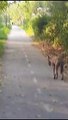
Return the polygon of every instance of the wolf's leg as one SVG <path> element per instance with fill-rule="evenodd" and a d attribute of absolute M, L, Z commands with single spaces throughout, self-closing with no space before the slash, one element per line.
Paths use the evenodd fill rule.
<path fill-rule="evenodd" d="M 64 80 L 64 76 L 62 72 L 62 76 L 61 80 Z"/>
<path fill-rule="evenodd" d="M 58 74 L 59 64 L 57 64 L 56 67 L 56 79 L 58 79 Z"/>
<path fill-rule="evenodd" d="M 56 76 L 55 74 L 57 80 L 58 78 L 58 68 L 56 71 Z"/>
<path fill-rule="evenodd" d="M 48 65 L 51 66 L 51 63 L 49 55 L 48 58 Z"/>
<path fill-rule="evenodd" d="M 53 74 L 55 80 L 55 64 L 53 64 Z"/>

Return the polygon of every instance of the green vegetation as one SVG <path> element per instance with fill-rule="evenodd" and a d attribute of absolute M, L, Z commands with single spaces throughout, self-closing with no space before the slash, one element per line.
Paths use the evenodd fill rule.
<path fill-rule="evenodd" d="M 4 14 L 6 10 L 8 5 L 7 1 L 0 1 L 0 56 L 1 58 L 4 52 L 4 49 L 5 43 L 7 39 L 7 36 L 10 30 L 9 24 L 7 27 L 4 21 Z M 8 22 L 8 21 L 7 20 L 7 22 Z"/>
<path fill-rule="evenodd" d="M 49 18 L 47 16 L 43 15 L 44 16 L 39 16 L 34 19 L 33 22 L 32 26 L 34 31 L 35 36 L 41 38 L 39 39 L 44 39 L 43 31 L 45 26 L 48 24 L 49 20 Z"/>
<path fill-rule="evenodd" d="M 1 13 L 0 20 L 0 38 L 3 39 L 7 38 L 7 35 L 11 27 L 12 22 L 17 25 L 18 25 L 23 29 L 25 30 L 27 34 L 31 36 L 34 35 L 36 39 L 43 41 L 43 40 L 50 43 L 55 47 L 59 46 L 64 47 L 65 50 L 68 51 L 68 2 L 66 1 L 18 1 L 20 2 L 14 1 L 13 3 L 9 4 L 8 5 L 7 1 L 1 1 L 0 4 L 0 15 Z"/>
<path fill-rule="evenodd" d="M 6 41 L 5 40 L 1 40 L 0 38 L 0 57 L 2 57 L 4 53 L 4 50 L 5 46 L 4 48 Z"/>
<path fill-rule="evenodd" d="M 9 32 L 10 31 L 8 27 L 4 26 L 3 26 L 1 27 L 0 28 L 0 39 L 2 40 L 3 39 L 7 39 L 7 36 Z"/>
<path fill-rule="evenodd" d="M 48 3 L 47 5 L 49 9 L 48 8 L 48 13 L 50 14 L 46 14 L 44 15 L 40 13 L 40 16 L 42 17 L 37 16 L 33 22 L 33 27 L 34 33 L 37 39 L 38 36 L 42 41 L 44 39 L 46 41 L 53 44 L 53 46 L 57 47 L 58 46 L 64 47 L 64 48 L 67 52 L 68 48 L 68 2 L 66 1 L 52 1 L 54 2 L 50 1 L 52 2 L 46 2 Z M 41 9 L 43 9 L 42 7 Z M 42 11 L 43 13 L 43 10 Z"/>

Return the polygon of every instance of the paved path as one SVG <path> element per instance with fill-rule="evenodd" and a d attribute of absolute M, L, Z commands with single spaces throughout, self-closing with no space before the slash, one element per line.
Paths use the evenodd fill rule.
<path fill-rule="evenodd" d="M 48 65 L 47 63 L 47 59 L 43 56 L 39 50 L 35 48 L 31 45 L 31 40 L 27 35 L 26 37 L 26 33 L 18 28 L 17 26 L 13 26 L 11 31 L 8 37 L 8 40 L 6 44 L 5 53 L 1 62 L 2 66 L 1 73 L 2 86 L 0 86 L 0 118 L 68 118 L 68 84 L 63 81 L 59 80 L 53 80 L 52 75 L 51 69 Z"/>

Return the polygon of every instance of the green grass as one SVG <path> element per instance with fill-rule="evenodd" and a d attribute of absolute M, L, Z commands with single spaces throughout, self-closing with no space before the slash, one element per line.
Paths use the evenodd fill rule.
<path fill-rule="evenodd" d="M 3 56 L 4 52 L 5 45 L 7 38 L 8 33 L 9 35 L 10 30 L 11 29 L 5 26 L 2 26 L 0 29 L 0 58 Z"/>
<path fill-rule="evenodd" d="M 0 58 L 3 56 L 4 52 L 4 51 L 6 40 L 1 40 L 0 38 Z"/>
<path fill-rule="evenodd" d="M 34 35 L 32 27 L 31 27 L 27 29 L 26 32 L 29 36 L 33 36 Z"/>
<path fill-rule="evenodd" d="M 8 27 L 2 27 L 0 30 L 0 39 L 2 40 L 3 39 L 7 39 L 7 36 L 10 30 Z"/>

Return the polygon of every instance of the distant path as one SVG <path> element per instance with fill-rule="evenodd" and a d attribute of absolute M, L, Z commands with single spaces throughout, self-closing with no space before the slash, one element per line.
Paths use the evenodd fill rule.
<path fill-rule="evenodd" d="M 17 26 L 13 26 L 8 38 L 6 45 L 5 52 L 2 62 L 3 71 L 2 82 L 2 87 L 0 87 L 0 118 L 68 118 L 68 84 L 63 81 L 59 80 L 53 80 L 52 71 L 50 67 L 49 67 L 47 63 L 47 59 L 43 56 L 39 50 L 35 48 L 31 45 L 31 38 L 28 37 L 25 32 L 18 27 Z"/>

